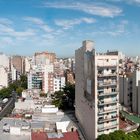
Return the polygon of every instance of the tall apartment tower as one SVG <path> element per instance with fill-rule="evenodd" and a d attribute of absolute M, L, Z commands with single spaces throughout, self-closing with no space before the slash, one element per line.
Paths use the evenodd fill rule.
<path fill-rule="evenodd" d="M 119 90 L 118 75 L 118 55 L 101 54 L 96 53 L 94 47 L 93 49 L 94 43 L 94 42 L 88 40 L 83 42 L 83 46 L 77 50 L 76 50 L 75 54 L 76 64 L 75 68 L 76 84 L 76 91 L 75 108 L 76 116 L 87 139 L 90 140 L 95 140 L 99 135 L 103 134 L 107 134 L 114 131 L 119 129 L 119 93 L 118 88 Z"/>
<path fill-rule="evenodd" d="M 135 70 L 133 73 L 133 81 L 132 86 L 133 84 L 132 89 L 132 111 L 135 113 L 140 115 L 140 101 L 139 103 L 140 97 L 140 70 Z"/>

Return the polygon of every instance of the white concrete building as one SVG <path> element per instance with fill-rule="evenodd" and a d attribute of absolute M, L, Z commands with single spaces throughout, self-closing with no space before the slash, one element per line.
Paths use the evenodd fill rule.
<path fill-rule="evenodd" d="M 2 66 L 0 66 L 0 89 L 4 87 L 8 87 L 8 86 L 11 81 L 11 74 L 8 69 L 9 68 L 6 68 Z"/>
<path fill-rule="evenodd" d="M 9 69 L 10 64 L 9 63 L 9 57 L 2 53 L 0 53 L 0 66 L 1 66 L 5 67 Z"/>
<path fill-rule="evenodd" d="M 29 72 L 31 68 L 31 64 L 32 58 L 28 57 L 25 57 L 24 62 L 25 60 L 25 73 Z"/>
<path fill-rule="evenodd" d="M 13 81 L 17 80 L 17 75 L 18 77 L 17 72 L 17 70 L 16 69 L 12 64 L 11 67 L 12 80 Z"/>
<path fill-rule="evenodd" d="M 54 77 L 54 92 L 61 90 L 65 85 L 65 77 Z"/>
<path fill-rule="evenodd" d="M 53 76 L 54 68 L 52 64 L 48 64 L 50 65 L 45 65 L 44 76 L 44 80 L 43 78 L 44 83 L 43 84 L 43 89 L 44 93 L 53 92 Z"/>
<path fill-rule="evenodd" d="M 88 140 L 95 140 L 99 135 L 104 134 L 109 134 L 109 133 L 119 129 L 119 102 L 118 104 L 119 99 L 119 95 L 118 70 L 118 55 L 100 54 L 96 53 L 94 48 L 93 47 L 94 43 L 91 41 L 84 41 L 82 47 L 77 50 L 76 51 L 75 57 L 76 61 L 75 73 L 76 79 L 76 91 L 75 108 L 76 116 Z"/>

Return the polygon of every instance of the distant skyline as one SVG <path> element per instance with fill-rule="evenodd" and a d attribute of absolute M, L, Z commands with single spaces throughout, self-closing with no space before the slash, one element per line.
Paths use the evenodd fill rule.
<path fill-rule="evenodd" d="M 60 57 L 65 57 L 74 56 L 75 50 L 81 46 L 83 40 L 91 40 L 95 42 L 95 49 L 99 52 L 105 52 L 108 50 L 115 50 L 122 51 L 124 54 L 132 56 L 136 55 L 140 56 L 140 15 L 139 17 L 140 9 L 140 0 L 0 0 L 0 52 L 8 54 L 32 55 L 36 52 L 40 52 L 45 51 L 54 52 Z"/>

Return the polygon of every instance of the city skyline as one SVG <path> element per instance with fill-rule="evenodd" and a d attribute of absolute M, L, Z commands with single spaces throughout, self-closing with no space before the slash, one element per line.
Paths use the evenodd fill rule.
<path fill-rule="evenodd" d="M 95 41 L 95 46 L 97 51 L 116 50 L 121 51 L 127 55 L 140 55 L 139 52 L 140 51 L 139 46 L 140 42 L 139 38 L 140 32 L 140 22 L 137 14 L 140 10 L 140 0 L 116 0 L 115 2 L 112 0 L 95 0 L 94 2 L 91 0 L 77 0 L 76 2 L 73 0 L 65 1 L 67 0 L 38 0 L 22 1 L 12 0 L 14 1 L 6 0 L 0 0 L 0 36 L 1 40 L 0 51 L 7 54 L 31 55 L 38 51 L 44 51 L 55 52 L 60 57 L 73 56 L 76 49 L 82 46 L 81 42 L 86 39 Z"/>

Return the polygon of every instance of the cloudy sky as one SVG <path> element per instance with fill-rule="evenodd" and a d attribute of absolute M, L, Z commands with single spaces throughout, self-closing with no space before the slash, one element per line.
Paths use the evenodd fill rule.
<path fill-rule="evenodd" d="M 74 52 L 77 48 L 81 47 L 82 41 L 87 39 L 95 41 L 95 47 L 97 51 L 118 50 L 123 52 L 128 55 L 140 55 L 140 0 L 0 0 L 0 51 L 9 54 L 31 55 L 35 52 L 48 50 L 46 51 L 55 52 L 59 57 L 74 56 Z"/>

